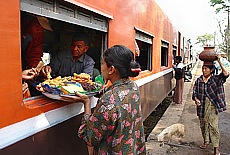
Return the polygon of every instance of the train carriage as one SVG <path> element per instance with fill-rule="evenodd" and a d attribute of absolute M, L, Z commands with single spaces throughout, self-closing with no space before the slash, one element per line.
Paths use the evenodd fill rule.
<path fill-rule="evenodd" d="M 75 32 L 84 31 L 89 35 L 91 43 L 90 48 L 87 52 L 95 61 L 95 66 L 100 72 L 100 60 L 102 52 L 106 49 L 116 44 L 121 44 L 127 46 L 134 52 L 136 61 L 140 63 L 142 71 L 138 77 L 133 78 L 140 88 L 142 109 L 144 120 L 173 89 L 175 85 L 175 81 L 173 75 L 172 63 L 175 55 L 182 55 L 186 64 L 191 63 L 191 53 L 192 47 L 190 42 L 184 37 L 182 33 L 175 28 L 169 19 L 154 1 L 150 0 L 130 0 L 125 2 L 121 0 L 112 1 L 102 0 L 98 1 L 88 0 L 11 0 L 0 2 L 0 6 L 1 10 L 0 17 L 1 22 L 0 27 L 0 62 L 1 66 L 0 87 L 0 108 L 1 119 L 0 122 L 0 154 L 35 154 L 87 154 L 87 149 L 85 144 L 81 139 L 77 137 L 77 130 L 79 126 L 84 108 L 82 103 L 70 103 L 58 100 L 52 99 L 41 94 L 24 99 L 22 93 L 22 65 L 21 52 L 22 30 L 26 19 L 38 16 L 46 17 L 49 21 L 53 30 L 52 32 L 46 31 L 43 44 L 43 52 L 49 54 L 51 59 L 59 52 L 68 48 L 71 42 L 71 38 Z M 91 107 L 94 108 L 98 98 L 91 96 Z"/>

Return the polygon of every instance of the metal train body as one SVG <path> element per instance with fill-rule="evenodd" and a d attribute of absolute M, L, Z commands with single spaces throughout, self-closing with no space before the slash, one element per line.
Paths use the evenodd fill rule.
<path fill-rule="evenodd" d="M 174 55 L 181 55 L 184 59 L 184 63 L 189 63 L 191 59 L 191 45 L 187 39 L 175 28 L 169 19 L 154 1 L 150 0 L 128 0 L 130 1 L 116 0 L 112 1 L 104 0 L 97 1 L 93 0 L 9 0 L 0 2 L 0 6 L 1 10 L 0 17 L 1 22 L 0 27 L 0 70 L 1 74 L 0 79 L 0 154 L 10 155 L 11 154 L 29 154 L 38 155 L 63 154 L 67 155 L 74 154 L 87 154 L 87 149 L 85 144 L 77 135 L 77 130 L 80 124 L 83 111 L 83 104 L 79 103 L 68 103 L 48 98 L 42 95 L 24 99 L 22 95 L 22 88 L 21 43 L 23 20 L 26 17 L 40 15 L 48 18 L 54 31 L 52 32 L 45 32 L 45 37 L 43 51 L 54 55 L 61 50 L 66 49 L 70 44 L 72 34 L 77 31 L 85 31 L 90 35 L 91 41 L 91 47 L 88 53 L 96 62 L 95 68 L 100 69 L 100 61 L 101 53 L 107 48 L 117 44 L 121 44 L 130 48 L 135 54 L 136 60 L 140 63 L 142 71 L 139 76 L 134 79 L 140 88 L 142 109 L 144 119 L 148 116 L 163 99 L 171 92 L 174 87 L 173 71 L 172 66 Z M 92 109 L 96 104 L 97 98 L 91 97 Z"/>

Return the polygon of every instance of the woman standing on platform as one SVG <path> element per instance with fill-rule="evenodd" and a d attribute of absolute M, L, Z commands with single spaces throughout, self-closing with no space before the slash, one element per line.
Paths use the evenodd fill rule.
<path fill-rule="evenodd" d="M 176 56 L 175 59 L 176 65 L 173 65 L 173 67 L 175 71 L 176 86 L 175 89 L 173 97 L 173 102 L 176 104 L 182 104 L 182 100 L 184 85 L 184 78 L 185 74 L 184 69 L 184 65 L 180 62 L 182 61 L 182 57 L 180 56 Z"/>
<path fill-rule="evenodd" d="M 134 61 L 134 56 L 132 51 L 126 47 L 121 45 L 116 45 L 104 51 L 103 55 L 101 67 L 102 75 L 106 82 L 107 80 L 111 81 L 112 85 L 106 89 L 99 99 L 93 113 L 91 113 L 90 100 L 88 96 L 81 94 L 76 92 L 76 96 L 71 97 L 76 101 L 80 101 L 84 103 L 84 110 L 85 112 L 78 133 L 80 138 L 82 138 L 86 142 L 88 146 L 94 146 L 94 154 L 122 154 L 126 155 L 130 154 L 137 155 L 145 155 L 146 151 L 144 133 L 140 100 L 140 94 L 139 89 L 136 83 L 129 78 L 137 76 L 141 70 L 139 64 Z"/>
<path fill-rule="evenodd" d="M 199 118 L 200 122 L 200 126 L 204 142 L 200 147 L 200 148 L 205 149 L 209 143 L 213 143 L 212 144 L 214 148 L 214 155 L 220 155 L 219 148 L 218 150 L 219 146 L 220 134 L 218 124 L 218 113 L 222 112 L 226 110 L 226 106 L 224 88 L 223 84 L 225 83 L 229 75 L 228 73 L 222 64 L 220 60 L 220 56 L 218 56 L 218 60 L 217 60 L 223 72 L 218 75 L 214 75 L 214 66 L 213 62 L 204 62 L 203 66 L 202 67 L 202 71 L 203 75 L 200 76 L 195 82 L 193 89 L 193 93 L 192 98 L 197 106 L 197 115 Z"/>

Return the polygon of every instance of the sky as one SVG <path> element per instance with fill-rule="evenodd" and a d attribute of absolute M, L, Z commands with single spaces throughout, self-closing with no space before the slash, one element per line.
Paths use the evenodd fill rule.
<path fill-rule="evenodd" d="M 209 0 L 155 0 L 155 1 L 161 8 L 180 32 L 188 39 L 192 39 L 191 40 L 193 44 L 196 42 L 197 37 L 206 34 L 215 34 L 213 33 L 219 31 L 217 25 L 217 19 L 215 18 L 221 18 L 219 17 L 225 16 L 225 14 L 220 15 L 216 15 L 215 10 L 215 8 L 211 7 L 209 3 Z M 227 12 L 226 14 L 226 18 L 227 18 Z"/>

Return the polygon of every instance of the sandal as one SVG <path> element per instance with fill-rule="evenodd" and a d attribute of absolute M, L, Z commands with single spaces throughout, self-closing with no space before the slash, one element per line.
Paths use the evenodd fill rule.
<path fill-rule="evenodd" d="M 201 149 L 206 149 L 209 144 L 201 144 L 203 145 L 199 146 Z M 219 155 L 218 153 L 217 155 Z"/>

